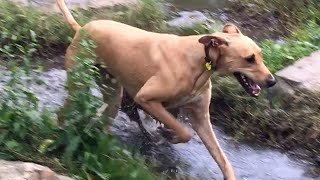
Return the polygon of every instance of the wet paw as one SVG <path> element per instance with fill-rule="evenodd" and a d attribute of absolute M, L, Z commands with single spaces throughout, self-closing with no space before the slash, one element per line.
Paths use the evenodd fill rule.
<path fill-rule="evenodd" d="M 159 127 L 158 128 L 158 129 L 163 137 L 170 141 L 172 144 L 183 143 L 187 142 L 191 139 L 192 135 L 189 133 L 187 133 L 187 134 L 183 136 L 179 136 L 171 129 L 169 129 L 161 126 Z"/>

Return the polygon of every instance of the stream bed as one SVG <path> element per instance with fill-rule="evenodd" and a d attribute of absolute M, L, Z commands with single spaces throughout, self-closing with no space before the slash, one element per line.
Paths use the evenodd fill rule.
<path fill-rule="evenodd" d="M 219 180 L 223 178 L 220 170 L 217 165 L 211 157 L 197 135 L 194 136 L 188 143 L 172 145 L 172 144 L 165 142 L 159 145 L 146 145 L 143 137 L 136 123 L 129 120 L 124 113 L 119 112 L 117 117 L 114 121 L 111 130 L 119 140 L 145 155 L 147 161 L 151 162 L 156 165 L 159 172 L 166 172 L 174 176 L 177 172 L 185 178 L 178 179 L 195 179 L 204 180 L 217 179 Z M 296 160 L 277 150 L 267 149 L 263 149 L 250 145 L 239 143 L 216 127 L 215 130 L 222 148 L 231 162 L 236 172 L 237 179 L 242 180 L 314 180 L 315 178 L 308 177 L 305 173 L 308 167 L 308 163 Z M 62 105 L 63 101 L 67 94 L 64 88 L 64 84 L 66 79 L 66 71 L 59 69 L 52 69 L 37 76 L 45 83 L 31 85 L 30 89 L 33 90 L 39 99 L 41 106 L 45 106 L 54 110 L 58 108 Z M 159 125 L 152 119 L 141 112 L 140 114 L 147 129 L 155 135 L 157 135 L 156 130 Z M 4 83 L 8 78 L 8 74 L 3 69 L 1 72 L 1 83 Z M 93 90 L 94 94 L 99 95 L 98 90 Z M 188 121 L 186 123 L 188 127 Z"/>

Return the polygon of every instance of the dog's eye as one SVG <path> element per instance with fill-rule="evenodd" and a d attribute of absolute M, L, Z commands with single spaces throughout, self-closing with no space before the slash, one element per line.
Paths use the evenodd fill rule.
<path fill-rule="evenodd" d="M 248 63 L 250 64 L 254 64 L 255 62 L 255 55 L 254 54 L 250 56 L 245 58 Z"/>

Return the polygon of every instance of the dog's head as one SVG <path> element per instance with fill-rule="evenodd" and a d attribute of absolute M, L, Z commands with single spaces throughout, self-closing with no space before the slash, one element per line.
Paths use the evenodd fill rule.
<path fill-rule="evenodd" d="M 258 96 L 260 92 L 261 88 L 259 87 L 267 88 L 271 87 L 276 84 L 275 78 L 264 64 L 261 49 L 253 40 L 246 36 L 242 34 L 240 30 L 236 26 L 232 24 L 226 24 L 224 27 L 223 32 L 213 33 L 213 34 L 204 36 L 199 39 L 199 42 L 207 46 L 209 45 L 209 58 L 211 59 L 216 71 L 220 74 L 228 75 L 233 74 L 246 91 L 248 93 L 252 96 Z"/>

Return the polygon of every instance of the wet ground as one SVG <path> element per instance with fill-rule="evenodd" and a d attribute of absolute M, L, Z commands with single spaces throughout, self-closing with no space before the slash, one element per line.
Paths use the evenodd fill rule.
<path fill-rule="evenodd" d="M 146 159 L 157 167 L 159 171 L 175 175 L 176 171 L 184 177 L 179 179 L 200 179 L 198 180 L 222 179 L 221 173 L 218 167 L 209 154 L 197 135 L 195 135 L 189 143 L 173 145 L 166 142 L 159 145 L 146 145 L 143 137 L 136 123 L 129 120 L 124 113 L 119 112 L 118 116 L 115 120 L 112 127 L 112 131 L 121 141 L 146 155 Z M 233 165 L 238 179 L 243 180 L 309 180 L 313 179 L 304 174 L 308 164 L 297 161 L 276 150 L 268 149 L 262 149 L 250 145 L 240 144 L 234 141 L 233 139 L 217 128 L 214 128 L 222 147 Z M 66 95 L 64 84 L 66 78 L 66 74 L 64 70 L 52 69 L 51 70 L 37 75 L 44 83 L 40 85 L 36 84 L 31 85 L 31 89 L 35 92 L 39 99 L 41 104 L 56 110 L 62 103 Z M 153 120 L 141 113 L 141 115 L 148 130 L 157 138 L 161 138 L 157 130 L 158 124 Z M 6 71 L 2 70 L 1 78 L 0 82 L 5 82 L 8 78 Z M 93 93 L 99 95 L 99 91 L 93 90 Z M 186 123 L 188 126 L 188 120 L 182 117 Z"/>

